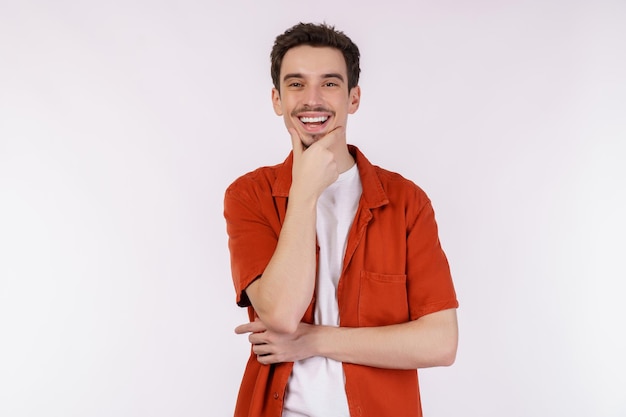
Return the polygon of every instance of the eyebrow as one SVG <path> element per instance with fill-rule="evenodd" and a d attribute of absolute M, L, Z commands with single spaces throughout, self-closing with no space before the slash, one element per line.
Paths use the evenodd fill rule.
<path fill-rule="evenodd" d="M 323 75 L 321 78 L 336 78 L 343 82 L 344 82 L 344 77 L 339 73 L 328 73 Z M 283 82 L 291 78 L 305 78 L 302 74 L 298 73 L 290 73 L 285 75 L 283 78 Z"/>

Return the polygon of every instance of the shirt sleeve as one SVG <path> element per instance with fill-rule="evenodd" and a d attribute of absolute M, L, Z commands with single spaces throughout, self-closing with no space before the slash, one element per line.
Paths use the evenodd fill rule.
<path fill-rule="evenodd" d="M 245 292 L 248 285 L 262 275 L 274 252 L 278 241 L 278 233 L 267 214 L 263 209 L 266 204 L 257 197 L 261 193 L 257 193 L 240 182 L 232 185 L 225 192 L 224 207 L 224 214 L 226 222 L 232 277 L 236 293 L 236 301 L 239 306 L 244 307 L 250 306 L 250 302 Z"/>
<path fill-rule="evenodd" d="M 434 211 L 428 198 L 417 212 L 415 221 L 408 231 L 407 236 L 407 269 L 409 308 L 410 318 L 413 320 L 430 313 L 458 307 L 458 303 L 450 271 L 449 263 L 440 243 Z"/>

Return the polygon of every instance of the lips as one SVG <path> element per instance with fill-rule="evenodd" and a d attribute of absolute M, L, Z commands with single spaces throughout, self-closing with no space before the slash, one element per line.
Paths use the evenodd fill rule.
<path fill-rule="evenodd" d="M 309 124 L 322 124 L 328 120 L 330 118 L 327 116 L 318 116 L 316 117 L 300 117 L 299 119 L 302 123 Z"/>
<path fill-rule="evenodd" d="M 301 116 L 297 117 L 304 131 L 310 134 L 315 135 L 322 134 L 332 116 L 324 115 L 320 115 L 318 116 Z"/>
<path fill-rule="evenodd" d="M 308 106 L 304 105 L 295 109 L 290 113 L 295 122 L 297 120 L 303 131 L 312 135 L 318 135 L 323 134 L 326 128 L 335 115 L 335 112 L 322 106 Z"/>

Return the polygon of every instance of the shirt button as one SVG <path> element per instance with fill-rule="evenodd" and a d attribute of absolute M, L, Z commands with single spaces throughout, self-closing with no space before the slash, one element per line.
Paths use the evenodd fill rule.
<path fill-rule="evenodd" d="M 278 400 L 279 398 L 279 394 L 276 392 L 274 392 L 273 397 L 274 399 Z"/>

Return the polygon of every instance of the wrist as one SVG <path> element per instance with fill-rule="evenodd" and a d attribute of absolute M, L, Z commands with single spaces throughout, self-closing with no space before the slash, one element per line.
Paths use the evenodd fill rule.
<path fill-rule="evenodd" d="M 334 337 L 339 328 L 331 326 L 315 325 L 310 335 L 311 336 L 310 345 L 313 352 L 313 356 L 318 356 L 331 358 L 332 352 L 333 337 Z"/>
<path fill-rule="evenodd" d="M 289 194 L 289 206 L 292 207 L 296 206 L 305 209 L 315 209 L 319 195 L 311 191 L 299 189 L 298 187 L 292 185 Z"/>

